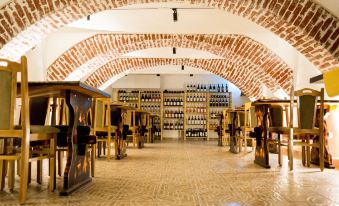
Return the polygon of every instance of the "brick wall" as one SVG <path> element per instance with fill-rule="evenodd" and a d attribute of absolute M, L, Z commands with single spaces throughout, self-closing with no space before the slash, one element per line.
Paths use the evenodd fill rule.
<path fill-rule="evenodd" d="M 314 65 L 319 67 L 321 71 L 326 71 L 338 64 L 339 56 L 339 20 L 319 5 L 310 0 L 245 0 L 241 1 L 225 0 L 184 0 L 184 2 L 196 5 L 204 5 L 209 7 L 216 8 L 244 17 L 268 29 L 287 41 L 310 60 Z M 101 11 L 128 5 L 144 3 L 175 2 L 174 0 L 154 0 L 150 1 L 138 0 L 128 0 L 124 1 L 108 0 L 14 0 L 0 8 L 0 57 L 16 60 L 39 42 L 43 37 L 68 23 L 72 22 L 88 15 Z"/>
<path fill-rule="evenodd" d="M 171 59 L 165 58 L 120 58 L 112 61 L 102 67 L 95 72 L 84 82 L 94 87 L 98 87 L 102 86 L 105 82 L 109 81 L 112 77 L 120 75 L 128 71 L 134 71 L 142 69 L 164 65 L 176 65 L 181 66 L 181 65 L 193 67 L 206 70 L 218 75 L 228 80 L 237 86 L 244 94 L 250 98 L 252 97 L 259 99 L 262 95 L 262 82 L 258 79 L 256 74 L 251 71 L 248 67 L 244 67 L 238 62 L 233 62 L 229 60 L 211 59 L 183 59 L 175 58 Z M 235 72 L 235 69 L 241 70 L 239 72 Z"/>
<path fill-rule="evenodd" d="M 48 69 L 47 80 L 63 80 L 75 71 L 80 69 L 82 73 L 87 73 L 95 68 L 99 68 L 122 55 L 130 52 L 149 48 L 172 47 L 179 47 L 190 48 L 209 52 L 226 59 L 222 61 L 215 61 L 227 68 L 233 73 L 238 73 L 242 74 L 245 70 L 248 72 L 260 82 L 265 85 L 273 92 L 280 88 L 288 92 L 290 88 L 290 82 L 293 75 L 292 69 L 270 50 L 261 44 L 243 35 L 205 35 L 201 34 L 191 35 L 169 34 L 98 34 L 83 41 L 72 47 L 58 58 Z M 213 72 L 216 68 L 204 68 L 209 71 Z M 104 83 L 101 79 L 99 83 Z M 220 74 L 219 70 L 216 74 Z"/>

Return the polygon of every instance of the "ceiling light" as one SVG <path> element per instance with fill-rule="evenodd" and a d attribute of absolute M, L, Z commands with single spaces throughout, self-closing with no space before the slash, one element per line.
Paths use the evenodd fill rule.
<path fill-rule="evenodd" d="M 171 9 L 173 10 L 173 20 L 175 23 L 178 19 L 177 9 L 175 8 Z"/>
<path fill-rule="evenodd" d="M 173 47 L 173 54 L 176 54 L 176 49 L 177 48 Z"/>

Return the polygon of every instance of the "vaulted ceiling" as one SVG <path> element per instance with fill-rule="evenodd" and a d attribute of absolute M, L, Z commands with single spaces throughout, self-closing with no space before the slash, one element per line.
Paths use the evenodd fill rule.
<path fill-rule="evenodd" d="M 317 70 L 321 72 L 328 71 L 339 64 L 339 9 L 334 0 L 317 1 L 305 0 L 295 0 L 277 1 L 273 0 L 217 1 L 174 1 L 170 0 L 146 2 L 135 0 L 126 1 L 104 0 L 38 0 L 34 1 L 19 0 L 2 2 L 0 13 L 0 57 L 16 60 L 42 42 L 51 47 L 44 47 L 44 67 L 47 71 L 46 78 L 50 80 L 63 80 L 80 79 L 94 86 L 103 87 L 126 71 L 130 72 L 148 67 L 166 64 L 175 65 L 180 64 L 192 66 L 217 74 L 233 82 L 248 95 L 257 98 L 261 98 L 263 85 L 273 92 L 278 90 L 289 91 L 292 80 L 301 71 L 296 71 L 296 61 L 293 56 L 308 62 Z M 170 57 L 166 52 L 170 52 L 170 47 L 177 47 L 179 51 L 184 50 L 191 52 Z M 178 22 L 173 22 L 171 8 L 178 8 Z"/>

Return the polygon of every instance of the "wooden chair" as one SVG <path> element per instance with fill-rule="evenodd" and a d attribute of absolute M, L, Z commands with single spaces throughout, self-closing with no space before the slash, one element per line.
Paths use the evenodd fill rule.
<path fill-rule="evenodd" d="M 290 130 L 288 126 L 284 126 L 283 123 L 283 108 L 279 105 L 271 105 L 270 109 L 269 110 L 269 126 L 268 131 L 272 134 L 276 133 L 278 135 L 277 138 L 277 142 L 273 142 L 272 138 L 268 143 L 273 144 L 278 146 L 278 163 L 281 167 L 282 163 L 282 158 L 281 147 L 288 147 L 288 139 L 284 138 L 283 139 L 283 135 L 287 135 L 287 137 L 290 133 Z"/>
<path fill-rule="evenodd" d="M 255 138 L 250 137 L 250 133 L 253 132 L 254 132 L 254 127 L 258 126 L 257 125 L 257 120 L 255 112 L 255 107 L 253 107 L 251 102 L 247 102 L 249 103 L 245 103 L 244 110 L 245 108 L 245 114 L 244 133 L 244 150 L 246 154 L 248 145 L 247 142 L 249 140 L 251 141 L 252 151 L 254 151 L 255 147 Z"/>
<path fill-rule="evenodd" d="M 305 88 L 294 92 L 292 98 L 297 100 L 297 101 L 298 128 L 293 128 L 291 138 L 296 137 L 294 140 L 293 138 L 290 145 L 291 153 L 290 151 L 291 170 L 293 170 L 293 149 L 294 145 L 302 146 L 302 155 L 303 163 L 310 167 L 311 153 L 310 148 L 313 147 L 319 148 L 320 171 L 324 171 L 324 127 L 323 123 L 324 113 L 324 89 L 322 88 L 320 92 L 309 88 Z M 317 104 L 319 108 L 319 114 L 318 127 L 316 127 L 316 120 Z M 318 136 L 320 141 L 314 143 L 313 139 Z M 291 109 L 294 105 L 294 101 L 291 101 Z M 291 110 L 291 116 L 294 114 Z M 293 125 L 293 122 L 290 123 Z"/>
<path fill-rule="evenodd" d="M 29 162 L 35 160 L 41 161 L 41 160 L 46 158 L 50 159 L 50 190 L 54 192 L 55 186 L 55 138 L 58 131 L 56 128 L 39 125 L 35 126 L 31 125 L 30 122 L 35 123 L 40 120 L 43 113 L 46 115 L 42 109 L 38 107 L 39 111 L 30 115 L 30 110 L 33 110 L 36 105 L 42 105 L 37 103 L 43 103 L 44 99 L 39 98 L 35 99 L 31 99 L 31 108 L 30 106 L 28 94 L 27 65 L 27 61 L 25 57 L 21 57 L 21 63 L 12 62 L 7 60 L 0 60 L 3 63 L 7 66 L 0 66 L 0 92 L 1 96 L 0 103 L 0 138 L 4 139 L 4 144 L 5 152 L 0 155 L 0 181 L 1 189 L 4 189 L 4 183 L 7 164 L 8 166 L 8 185 L 10 190 L 13 190 L 14 186 L 14 169 L 16 160 L 20 160 L 20 183 L 19 202 L 24 203 L 27 197 L 27 187 L 29 179 Z M 21 99 L 21 126 L 14 126 L 14 110 L 16 102 L 17 88 L 17 74 L 20 73 L 21 83 L 20 89 Z M 48 142 L 48 148 L 46 151 L 43 143 Z M 40 172 L 39 164 L 42 166 L 41 162 L 37 164 Z"/>
<path fill-rule="evenodd" d="M 291 172 L 293 169 L 293 151 L 294 145 L 302 146 L 302 161 L 304 165 L 310 166 L 310 162 L 311 156 L 310 148 L 313 147 L 319 148 L 319 152 L 320 168 L 322 172 L 324 168 L 324 146 L 323 123 L 324 95 L 324 91 L 322 88 L 320 92 L 309 88 L 306 88 L 301 90 L 295 91 L 291 90 L 290 107 L 290 115 L 288 123 L 288 127 L 283 127 L 282 124 L 283 115 L 282 112 L 284 110 L 280 107 L 280 111 L 270 111 L 272 117 L 275 116 L 271 121 L 271 125 L 268 131 L 278 133 L 279 157 L 279 163 L 281 166 L 281 155 L 280 146 L 288 146 L 288 153 L 289 165 Z M 298 127 L 293 127 L 293 115 L 294 105 L 295 99 L 297 103 L 297 107 Z M 319 123 L 320 121 L 319 127 L 315 127 L 316 120 L 317 102 L 319 102 L 320 113 L 319 116 Z M 280 140 L 280 136 L 282 134 L 288 135 L 287 143 Z M 313 139 L 318 136 L 319 138 L 319 142 L 313 142 Z"/>
<path fill-rule="evenodd" d="M 93 127 L 94 133 L 97 137 L 97 153 L 99 158 L 101 154 L 101 152 L 102 148 L 105 156 L 106 150 L 106 145 L 107 147 L 107 154 L 106 156 L 108 160 L 110 159 L 111 155 L 111 140 L 112 135 L 114 136 L 113 130 L 112 132 L 111 129 L 111 120 L 110 101 L 109 99 L 101 98 L 97 98 L 95 101 L 94 124 L 93 122 L 94 128 Z"/>

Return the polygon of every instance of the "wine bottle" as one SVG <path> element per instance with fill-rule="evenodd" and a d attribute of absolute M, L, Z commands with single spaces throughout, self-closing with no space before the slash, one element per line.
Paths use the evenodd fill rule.
<path fill-rule="evenodd" d="M 228 92 L 228 85 L 226 83 L 226 92 Z"/>
<path fill-rule="evenodd" d="M 217 90 L 219 93 L 220 91 L 220 85 L 218 83 Z"/>
<path fill-rule="evenodd" d="M 224 87 L 222 83 L 221 92 L 224 92 Z"/>

